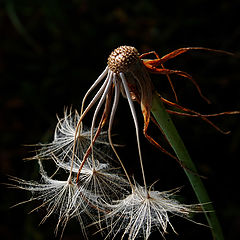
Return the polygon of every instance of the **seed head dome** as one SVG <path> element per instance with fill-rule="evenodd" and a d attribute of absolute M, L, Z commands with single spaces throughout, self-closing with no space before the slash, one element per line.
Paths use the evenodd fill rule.
<path fill-rule="evenodd" d="M 110 54 L 110 55 L 108 59 L 108 65 L 111 71 L 112 71 L 115 73 L 126 72 L 128 71 L 130 66 L 135 63 L 139 60 L 139 54 L 136 48 L 135 47 L 127 46 L 121 46 L 117 48 Z"/>

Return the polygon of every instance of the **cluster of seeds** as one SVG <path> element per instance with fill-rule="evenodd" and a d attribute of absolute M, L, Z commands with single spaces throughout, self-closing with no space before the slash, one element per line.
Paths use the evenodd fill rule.
<path fill-rule="evenodd" d="M 108 66 L 112 72 L 119 74 L 121 72 L 127 72 L 131 65 L 139 61 L 139 54 L 136 48 L 135 47 L 127 46 L 121 46 L 117 48 L 110 54 L 110 55 L 108 59 Z"/>

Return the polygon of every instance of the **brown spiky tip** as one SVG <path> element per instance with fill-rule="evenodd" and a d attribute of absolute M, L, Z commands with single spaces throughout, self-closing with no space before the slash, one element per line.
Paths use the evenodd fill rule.
<path fill-rule="evenodd" d="M 135 47 L 127 46 L 121 46 L 117 48 L 110 54 L 110 55 L 108 59 L 108 66 L 113 73 L 127 72 L 132 64 L 136 63 L 139 59 L 139 54 L 136 48 Z"/>

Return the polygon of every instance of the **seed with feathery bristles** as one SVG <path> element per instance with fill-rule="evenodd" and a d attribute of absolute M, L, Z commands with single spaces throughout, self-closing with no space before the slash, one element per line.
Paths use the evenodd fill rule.
<path fill-rule="evenodd" d="M 62 228 L 61 238 L 68 221 L 73 217 L 77 217 L 82 228 L 83 233 L 85 236 L 85 223 L 88 218 L 96 221 L 96 219 L 92 213 L 92 209 L 89 202 L 98 197 L 82 187 L 80 191 L 78 186 L 74 183 L 74 179 L 63 180 L 59 180 L 53 179 L 49 177 L 43 168 L 41 161 L 39 159 L 39 171 L 42 178 L 40 182 L 27 181 L 13 177 L 10 179 L 16 183 L 14 184 L 8 184 L 12 187 L 25 190 L 32 192 L 32 196 L 29 200 L 16 204 L 16 206 L 20 204 L 36 200 L 41 200 L 44 202 L 42 204 L 32 210 L 31 212 L 43 207 L 47 208 L 47 212 L 41 222 L 42 223 L 53 214 L 58 215 L 58 221 L 56 226 L 55 233 L 57 234 L 59 227 L 63 227 Z"/>
<path fill-rule="evenodd" d="M 147 190 L 139 185 L 136 184 L 132 193 L 125 198 L 119 201 L 117 201 L 113 204 L 108 206 L 110 210 L 106 215 L 104 219 L 106 222 L 109 232 L 105 239 L 109 238 L 114 239 L 120 234 L 123 240 L 125 235 L 128 235 L 127 240 L 134 240 L 139 237 L 142 237 L 142 239 L 147 240 L 152 232 L 155 230 L 159 231 L 163 238 L 165 233 L 167 233 L 167 228 L 169 225 L 176 234 L 176 232 L 170 221 L 170 215 L 175 215 L 190 220 L 189 215 L 194 212 L 199 212 L 198 208 L 201 206 L 197 204 L 191 205 L 182 204 L 173 198 L 178 189 L 163 192 Z"/>
<path fill-rule="evenodd" d="M 52 159 L 56 162 L 58 162 L 54 160 L 59 160 L 63 163 L 68 163 L 69 167 L 71 164 L 71 160 L 72 152 L 75 136 L 77 134 L 76 141 L 76 145 L 77 145 L 75 154 L 76 156 L 75 160 L 79 160 L 78 163 L 81 161 L 91 142 L 91 133 L 89 129 L 82 124 L 82 128 L 76 132 L 76 127 L 80 116 L 77 111 L 73 111 L 65 109 L 63 118 L 58 118 L 58 122 L 55 131 L 54 135 L 54 139 L 51 143 L 43 144 L 39 144 L 35 145 L 39 148 L 36 155 L 29 159 Z M 107 161 L 111 157 L 108 150 L 109 144 L 106 139 L 106 132 L 102 131 L 99 136 L 95 143 L 94 153 L 99 159 Z M 96 132 L 96 129 L 93 129 L 94 133 Z"/>

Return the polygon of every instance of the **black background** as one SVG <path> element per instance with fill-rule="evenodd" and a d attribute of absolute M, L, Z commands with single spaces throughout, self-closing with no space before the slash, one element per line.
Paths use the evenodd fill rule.
<path fill-rule="evenodd" d="M 36 163 L 22 161 L 22 159 L 33 155 L 25 145 L 51 141 L 56 121 L 56 113 L 62 117 L 64 105 L 79 109 L 83 95 L 106 66 L 107 58 L 113 49 L 121 45 L 133 45 L 142 53 L 154 50 L 161 56 L 181 47 L 198 46 L 226 50 L 238 54 L 240 43 L 239 6 L 238 1 L 219 1 L 211 5 L 208 0 L 182 1 L 151 1 L 147 0 L 131 1 L 90 1 L 72 0 L 66 1 L 46 0 L 22 1 L 1 1 L 0 6 L 0 160 L 1 182 L 8 182 L 7 174 L 30 180 L 38 178 Z M 174 122 L 201 174 L 207 177 L 204 182 L 219 217 L 226 239 L 238 239 L 240 235 L 239 176 L 238 168 L 240 131 L 239 116 L 227 116 L 213 119 L 216 124 L 226 130 L 231 130 L 231 135 L 223 135 L 201 120 L 178 117 L 173 117 Z M 193 86 L 189 81 L 180 77 L 173 77 L 180 104 L 203 113 L 213 113 L 240 109 L 239 86 L 239 58 L 205 52 L 196 51 L 187 53 L 168 62 L 165 67 L 186 71 L 191 74 L 199 84 L 204 94 L 213 102 L 210 106 L 202 100 Z M 38 224 L 44 215 L 44 210 L 29 215 L 28 213 L 35 205 L 31 203 L 14 208 L 10 208 L 13 204 L 25 200 L 30 196 L 26 193 L 1 186 L 1 220 L 0 233 L 1 239 L 40 239 L 55 239 L 53 231 L 56 220 L 52 217 L 39 227 Z M 181 195 L 186 203 L 198 202 L 182 169 L 175 161 L 155 149 L 142 136 L 141 140 L 147 181 L 150 184 L 159 179 L 155 187 L 158 190 L 167 190 L 183 185 Z M 136 179 L 141 183 L 141 178 L 135 141 L 135 133 L 130 113 L 125 99 L 121 99 L 113 131 L 119 134 L 117 140 L 127 145 L 119 151 L 130 173 L 134 174 Z M 173 217 L 172 222 L 179 235 L 172 234 L 170 229 L 166 239 L 211 239 L 210 229 Z M 168 99 L 174 101 L 172 92 L 166 79 L 162 76 L 153 76 L 152 78 L 158 91 Z M 80 228 L 75 221 L 71 221 L 67 227 L 63 240 L 82 239 Z M 171 150 L 158 130 L 151 126 L 150 133 L 157 138 L 166 149 Z M 139 106 L 136 106 L 140 123 L 142 127 L 142 118 Z M 159 239 L 161 234 L 155 233 L 148 239 Z M 197 216 L 196 220 L 205 223 L 204 216 Z M 96 239 L 102 238 L 96 235 Z"/>

